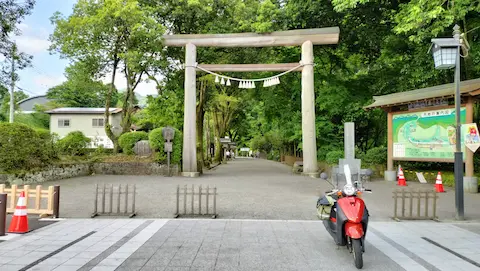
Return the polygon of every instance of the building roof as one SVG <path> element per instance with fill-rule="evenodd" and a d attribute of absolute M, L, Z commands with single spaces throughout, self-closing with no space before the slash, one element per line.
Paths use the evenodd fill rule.
<path fill-rule="evenodd" d="M 455 84 L 453 83 L 441 85 L 425 88 L 379 96 L 375 96 L 372 98 L 376 101 L 369 105 L 364 107 L 365 109 L 384 108 L 391 107 L 408 103 L 413 102 L 437 98 L 441 98 L 454 97 L 455 89 Z M 465 95 L 476 96 L 480 94 L 480 78 L 464 81 L 460 82 L 460 94 Z"/>
<path fill-rule="evenodd" d="M 53 114 L 104 114 L 105 112 L 105 108 L 74 108 L 67 107 L 63 108 L 57 108 L 52 110 L 46 111 L 46 113 Z M 109 108 L 109 112 L 113 114 L 121 112 L 123 110 L 120 108 Z"/>
<path fill-rule="evenodd" d="M 48 99 L 46 95 L 37 95 L 39 96 L 35 96 L 29 97 L 18 102 L 17 103 L 17 104 L 22 112 L 31 112 L 35 111 L 34 108 L 34 107 L 36 104 L 43 105 L 52 100 L 50 99 Z"/>

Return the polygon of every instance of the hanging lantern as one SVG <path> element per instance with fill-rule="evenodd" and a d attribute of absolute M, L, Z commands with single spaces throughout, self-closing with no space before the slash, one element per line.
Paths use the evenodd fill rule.
<path fill-rule="evenodd" d="M 220 77 L 216 76 L 215 81 L 215 83 L 219 83 L 220 81 L 219 82 L 219 78 Z"/>
<path fill-rule="evenodd" d="M 223 85 L 225 85 L 225 81 L 223 77 L 222 76 L 220 84 Z"/>
<path fill-rule="evenodd" d="M 231 83 L 229 78 L 226 83 L 227 86 L 231 86 Z"/>

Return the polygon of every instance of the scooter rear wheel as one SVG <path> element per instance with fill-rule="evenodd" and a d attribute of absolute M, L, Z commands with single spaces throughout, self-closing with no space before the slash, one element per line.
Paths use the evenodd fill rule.
<path fill-rule="evenodd" d="M 353 257 L 354 257 L 355 265 L 357 269 L 362 269 L 363 267 L 363 253 L 362 244 L 360 239 L 352 239 Z"/>

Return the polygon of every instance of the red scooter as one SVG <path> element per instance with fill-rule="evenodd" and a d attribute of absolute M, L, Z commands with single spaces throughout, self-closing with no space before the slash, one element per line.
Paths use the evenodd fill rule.
<path fill-rule="evenodd" d="M 363 191 L 370 192 L 372 190 L 359 187 L 358 183 L 352 184 L 350 169 L 346 164 L 344 168 L 347 183 L 342 190 L 336 189 L 326 192 L 325 196 L 320 199 L 317 203 L 317 209 L 326 229 L 332 236 L 335 242 L 339 246 L 346 246 L 353 255 L 356 267 L 359 269 L 363 268 L 363 252 L 365 252 L 365 237 L 367 230 L 368 220 L 369 214 L 364 202 L 360 197 Z"/>

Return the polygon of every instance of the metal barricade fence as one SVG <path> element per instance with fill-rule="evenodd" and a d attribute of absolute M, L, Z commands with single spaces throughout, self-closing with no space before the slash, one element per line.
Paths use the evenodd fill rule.
<path fill-rule="evenodd" d="M 395 189 L 393 192 L 394 206 L 394 210 L 393 219 L 398 221 L 403 220 L 438 220 L 436 213 L 438 196 L 435 190 L 431 189 L 427 189 L 423 190 L 419 189 L 418 190 L 412 189 Z M 400 206 L 401 215 L 398 214 L 399 208 Z M 416 210 L 416 214 L 414 214 L 414 206 Z M 430 213 L 430 205 L 432 210 Z M 400 201 L 401 205 L 398 207 Z M 406 212 L 408 208 L 408 213 Z"/>
<path fill-rule="evenodd" d="M 215 219 L 218 216 L 216 208 L 217 200 L 217 188 L 208 186 L 204 187 L 200 184 L 196 190 L 194 185 L 191 186 L 191 188 L 186 185 L 182 188 L 178 184 L 176 194 L 176 209 L 175 218 L 182 216 L 210 216 Z M 179 209 L 183 207 L 182 211 Z"/>
<path fill-rule="evenodd" d="M 99 185 L 95 184 L 95 189 L 94 210 L 91 216 L 92 218 L 99 215 L 122 216 L 129 216 L 130 218 L 136 215 L 135 207 L 136 193 L 136 186 L 137 185 L 133 184 L 131 189 L 129 184 L 115 186 L 112 184 L 103 184 L 99 190 Z M 120 209 L 123 205 L 123 210 Z M 122 187 L 124 188 L 122 192 Z"/>

